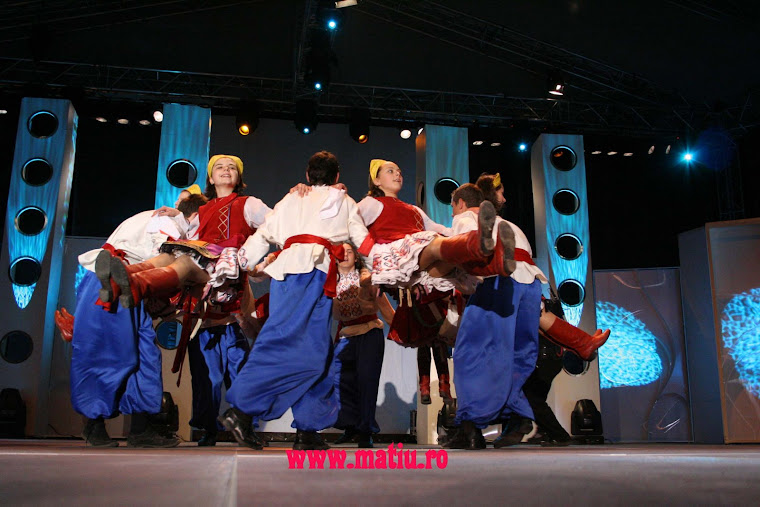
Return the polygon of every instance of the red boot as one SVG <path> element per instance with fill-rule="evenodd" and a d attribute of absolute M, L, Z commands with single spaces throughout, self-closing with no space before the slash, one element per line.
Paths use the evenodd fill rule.
<path fill-rule="evenodd" d="M 420 389 L 420 403 L 426 405 L 431 404 L 430 387 L 430 375 L 425 375 L 420 377 L 420 383 L 419 381 Z"/>
<path fill-rule="evenodd" d="M 514 259 L 514 255 L 516 243 L 515 239 L 514 232 L 507 222 L 501 221 L 498 226 L 498 237 L 493 254 L 488 261 L 469 262 L 460 266 L 468 273 L 477 276 L 489 276 L 498 274 L 507 277 L 513 273 L 516 268 L 516 262 Z"/>
<path fill-rule="evenodd" d="M 181 287 L 179 277 L 175 269 L 171 266 L 160 268 L 149 269 L 133 273 L 129 273 L 126 266 L 118 259 L 114 258 L 111 267 L 111 276 L 118 285 L 121 292 L 119 300 L 122 307 L 131 308 L 144 299 L 151 297 L 166 297 L 175 293 Z"/>
<path fill-rule="evenodd" d="M 493 206 L 489 201 L 485 201 L 481 204 L 478 216 L 478 230 L 443 239 L 440 246 L 440 255 L 442 260 L 453 265 L 461 265 L 468 262 L 488 262 L 495 246 L 492 235 L 496 214 Z"/>
<path fill-rule="evenodd" d="M 453 398 L 451 394 L 450 385 L 450 374 L 440 374 L 439 377 L 439 393 L 445 403 L 448 404 L 453 402 Z"/>
<path fill-rule="evenodd" d="M 96 256 L 95 271 L 97 277 L 101 284 L 101 288 L 99 292 L 99 299 L 104 303 L 109 303 L 114 302 L 119 298 L 121 291 L 118 285 L 111 277 L 112 259 L 122 262 L 117 257 L 113 257 L 108 250 L 104 249 Z M 152 264 L 148 261 L 132 265 L 126 265 L 126 269 L 128 273 L 133 273 L 155 268 Z"/>
<path fill-rule="evenodd" d="M 605 331 L 597 330 L 593 336 L 559 318 L 558 318 L 545 333 L 554 342 L 572 351 L 584 360 L 589 361 L 595 357 L 596 350 L 606 342 L 610 334 L 610 330 Z"/>

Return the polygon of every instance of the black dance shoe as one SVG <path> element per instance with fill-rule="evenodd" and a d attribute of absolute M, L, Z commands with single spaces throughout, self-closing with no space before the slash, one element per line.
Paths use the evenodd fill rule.
<path fill-rule="evenodd" d="M 170 448 L 177 447 L 180 442 L 179 438 L 174 435 L 168 436 L 162 434 L 149 424 L 146 429 L 146 430 L 141 433 L 135 434 L 130 433 L 127 438 L 127 446 L 135 448 Z"/>
<path fill-rule="evenodd" d="M 352 427 L 348 427 L 341 436 L 336 439 L 335 444 L 340 445 L 347 443 L 351 443 L 357 434 L 356 429 Z"/>
<path fill-rule="evenodd" d="M 198 444 L 199 447 L 210 446 L 215 446 L 217 442 L 217 432 L 212 432 L 206 431 L 204 435 L 199 439 Z"/>
<path fill-rule="evenodd" d="M 469 421 L 463 421 L 461 426 L 447 442 L 442 446 L 451 449 L 460 449 L 477 450 L 486 448 L 486 443 L 481 430 L 475 426 L 473 422 Z"/>
<path fill-rule="evenodd" d="M 504 428 L 500 436 L 493 442 L 494 448 L 499 448 L 516 445 L 520 443 L 525 435 L 529 434 L 533 429 L 532 420 L 527 418 L 516 416 L 512 416 L 509 423 Z"/>
<path fill-rule="evenodd" d="M 371 433 L 359 433 L 357 439 L 358 444 L 358 448 L 374 448 L 373 441 Z"/>
<path fill-rule="evenodd" d="M 219 422 L 231 433 L 239 445 L 245 446 L 257 450 L 261 450 L 264 446 L 263 442 L 255 432 L 252 427 L 252 418 L 246 414 L 234 408 L 229 408 L 223 415 L 218 418 Z"/>
<path fill-rule="evenodd" d="M 98 418 L 96 419 L 88 419 L 83 430 L 83 438 L 85 439 L 86 445 L 93 447 L 118 447 L 119 443 L 108 435 L 103 418 Z"/>
<path fill-rule="evenodd" d="M 293 450 L 326 450 L 330 448 L 321 435 L 314 431 L 309 431 L 297 430 L 297 431 L 293 446 Z"/>

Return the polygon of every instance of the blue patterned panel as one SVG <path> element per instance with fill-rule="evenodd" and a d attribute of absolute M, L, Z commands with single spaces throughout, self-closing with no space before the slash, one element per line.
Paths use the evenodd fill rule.
<path fill-rule="evenodd" d="M 182 160 L 190 162 L 197 169 L 197 175 L 195 181 L 189 184 L 197 183 L 204 191 L 206 182 L 206 168 L 209 158 L 209 151 L 211 120 L 211 109 L 197 106 L 174 104 L 164 104 L 163 111 L 164 115 L 161 131 L 160 148 L 157 179 L 155 207 L 168 206 L 173 206 L 181 189 L 170 184 L 166 176 L 168 167 L 175 161 Z"/>
<path fill-rule="evenodd" d="M 440 179 L 446 177 L 454 179 L 459 185 L 469 182 L 469 159 L 468 130 L 464 128 L 428 125 L 425 128 L 426 143 L 425 158 L 425 204 L 423 208 L 432 220 L 447 227 L 452 226 L 452 210 L 449 202 L 444 204 L 435 197 L 434 190 L 435 183 Z"/>
<path fill-rule="evenodd" d="M 725 306 L 721 315 L 721 326 L 723 343 L 734 363 L 741 382 L 747 391 L 757 398 L 760 398 L 760 287 L 733 296 Z"/>

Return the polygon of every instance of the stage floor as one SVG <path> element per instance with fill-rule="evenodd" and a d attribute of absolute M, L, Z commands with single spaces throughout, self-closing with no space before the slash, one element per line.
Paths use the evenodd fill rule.
<path fill-rule="evenodd" d="M 551 447 L 525 446 L 479 451 L 447 451 L 446 469 L 438 469 L 435 458 L 431 460 L 432 469 L 327 469 L 308 469 L 308 460 L 302 470 L 290 469 L 286 444 L 275 444 L 260 452 L 225 443 L 206 449 L 188 443 L 174 449 L 156 450 L 121 448 L 103 449 L 86 448 L 81 440 L 0 440 L 0 503 L 7 505 L 194 505 L 206 506 L 260 505 L 467 505 L 760 505 L 760 445 L 729 445 L 724 446 L 656 444 Z M 356 445 L 332 448 L 346 453 L 346 466 L 356 463 Z M 404 450 L 417 450 L 417 464 L 426 464 L 425 454 L 431 447 L 405 445 Z"/>

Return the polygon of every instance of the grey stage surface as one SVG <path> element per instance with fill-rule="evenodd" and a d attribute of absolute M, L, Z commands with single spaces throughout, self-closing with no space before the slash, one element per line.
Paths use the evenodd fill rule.
<path fill-rule="evenodd" d="M 527 446 L 479 451 L 449 451 L 446 469 L 398 470 L 289 470 L 285 446 L 275 445 L 259 452 L 224 443 L 212 448 L 199 448 L 194 444 L 184 444 L 175 449 L 149 450 L 122 448 L 114 449 L 93 449 L 76 440 L 0 440 L 0 504 L 5 505 L 283 505 L 440 505 L 760 505 L 760 445 L 715 446 L 658 444 L 634 445 L 574 446 L 559 449 Z M 417 449 L 417 462 L 424 462 L 425 447 L 409 445 L 404 449 Z M 353 461 L 356 446 L 333 447 L 348 452 L 348 463 Z"/>

